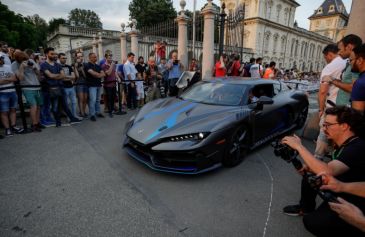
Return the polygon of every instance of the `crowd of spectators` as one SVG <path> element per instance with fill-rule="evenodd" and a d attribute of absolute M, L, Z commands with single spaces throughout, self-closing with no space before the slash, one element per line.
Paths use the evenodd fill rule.
<path fill-rule="evenodd" d="M 6 42 L 0 42 L 0 108 L 2 125 L 5 129 L 5 136 L 9 137 L 17 133 L 22 133 L 23 129 L 16 126 L 16 110 L 18 106 L 18 95 L 22 96 L 29 107 L 29 112 L 31 120 L 31 132 L 41 132 L 44 128 L 53 126 L 60 127 L 79 123 L 83 120 L 89 119 L 94 122 L 99 118 L 105 118 L 104 113 L 111 117 L 116 113 L 125 114 L 127 109 L 133 110 L 142 106 L 147 102 L 161 97 L 177 95 L 178 90 L 175 84 L 180 77 L 185 67 L 177 58 L 177 51 L 172 51 L 170 59 L 165 59 L 165 42 L 156 42 L 155 46 L 156 54 L 148 58 L 146 63 L 141 55 L 135 64 L 135 54 L 129 52 L 127 60 L 119 64 L 113 58 L 111 50 L 106 50 L 104 57 L 99 62 L 95 53 L 85 54 L 79 50 L 74 54 L 72 59 L 68 61 L 65 52 L 58 53 L 52 48 L 46 48 L 43 55 L 36 53 L 29 49 L 23 51 L 8 47 Z M 189 67 L 195 71 L 199 71 L 199 65 L 193 60 Z M 16 94 L 16 85 L 20 86 L 22 94 Z M 117 99 L 121 99 L 121 107 L 118 108 Z M 104 112 L 101 108 L 100 103 L 104 103 Z M 74 62 L 68 66 L 67 61 Z"/>
<path fill-rule="evenodd" d="M 285 81 L 294 80 L 302 80 L 309 81 L 313 82 L 318 81 L 318 73 L 313 71 L 309 72 L 301 72 L 298 70 L 293 68 L 291 69 L 279 68 L 276 66 L 276 62 L 272 61 L 268 63 L 263 63 L 263 58 L 260 57 L 256 58 L 252 58 L 247 62 L 240 61 L 240 56 L 234 53 L 229 56 L 225 54 L 221 55 L 218 61 L 216 61 L 212 71 L 213 76 L 220 77 L 225 77 L 229 76 L 238 77 L 243 77 L 257 79 L 261 78 L 266 79 L 287 80 Z"/>

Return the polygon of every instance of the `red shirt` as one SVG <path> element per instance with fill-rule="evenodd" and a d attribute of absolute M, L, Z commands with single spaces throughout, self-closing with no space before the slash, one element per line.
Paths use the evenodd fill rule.
<path fill-rule="evenodd" d="M 264 79 L 272 79 L 274 76 L 274 70 L 270 68 L 267 68 L 265 71 L 264 75 L 263 76 Z"/>
<path fill-rule="evenodd" d="M 240 64 L 240 62 L 237 60 L 233 63 L 232 68 L 231 76 L 239 76 L 240 72 L 239 74 Z"/>
<path fill-rule="evenodd" d="M 218 77 L 222 77 L 226 76 L 227 69 L 225 67 L 221 68 L 219 67 L 221 67 L 221 63 L 219 60 L 215 65 L 215 76 Z"/>

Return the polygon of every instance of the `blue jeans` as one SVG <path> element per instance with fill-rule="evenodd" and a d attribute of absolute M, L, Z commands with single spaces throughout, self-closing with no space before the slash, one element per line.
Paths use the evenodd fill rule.
<path fill-rule="evenodd" d="M 90 116 L 95 116 L 95 115 L 100 113 L 100 101 L 102 89 L 101 87 L 89 87 L 89 112 Z"/>
<path fill-rule="evenodd" d="M 41 107 L 41 111 L 40 116 L 42 121 L 50 121 L 51 119 L 50 102 L 50 98 L 49 91 L 47 90 L 42 90 L 41 95 L 42 93 L 43 105 Z"/>
<path fill-rule="evenodd" d="M 70 108 L 69 106 L 71 103 L 71 112 L 74 117 L 76 117 L 76 106 L 77 102 L 76 99 L 76 95 L 75 88 L 73 87 L 69 88 L 64 88 L 64 93 L 66 105 L 69 109 Z"/>

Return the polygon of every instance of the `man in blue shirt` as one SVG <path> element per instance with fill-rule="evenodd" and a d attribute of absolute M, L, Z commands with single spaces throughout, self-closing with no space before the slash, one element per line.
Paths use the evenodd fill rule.
<path fill-rule="evenodd" d="M 172 56 L 167 65 L 167 69 L 169 70 L 168 80 L 169 90 L 169 95 L 172 96 L 176 96 L 178 93 L 178 89 L 176 85 L 176 84 L 182 73 L 184 69 L 184 65 L 177 59 L 177 52 L 173 52 L 172 55 Z"/>
<path fill-rule="evenodd" d="M 360 73 L 358 78 L 354 84 L 352 89 L 351 96 L 351 104 L 352 108 L 357 110 L 364 114 L 365 108 L 365 43 L 360 46 L 355 48 L 351 54 L 349 60 L 351 64 L 353 73 L 354 72 L 356 72 Z"/>
<path fill-rule="evenodd" d="M 82 122 L 73 116 L 71 112 L 65 104 L 63 96 L 63 80 L 65 77 L 65 75 L 61 65 L 55 62 L 57 55 L 52 47 L 50 47 L 45 49 L 45 53 L 48 59 L 41 65 L 41 71 L 44 75 L 45 78 L 48 85 L 52 109 L 52 112 L 56 121 L 56 127 L 61 127 L 61 121 L 60 112 L 58 106 L 60 99 L 63 109 L 69 118 L 71 124 Z"/>

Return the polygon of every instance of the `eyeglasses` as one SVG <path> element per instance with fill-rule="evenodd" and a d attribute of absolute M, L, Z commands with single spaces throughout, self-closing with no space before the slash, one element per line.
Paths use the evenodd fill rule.
<path fill-rule="evenodd" d="M 341 124 L 339 123 L 323 123 L 323 125 L 322 125 L 324 129 L 327 129 L 331 126 L 338 124 Z"/>

